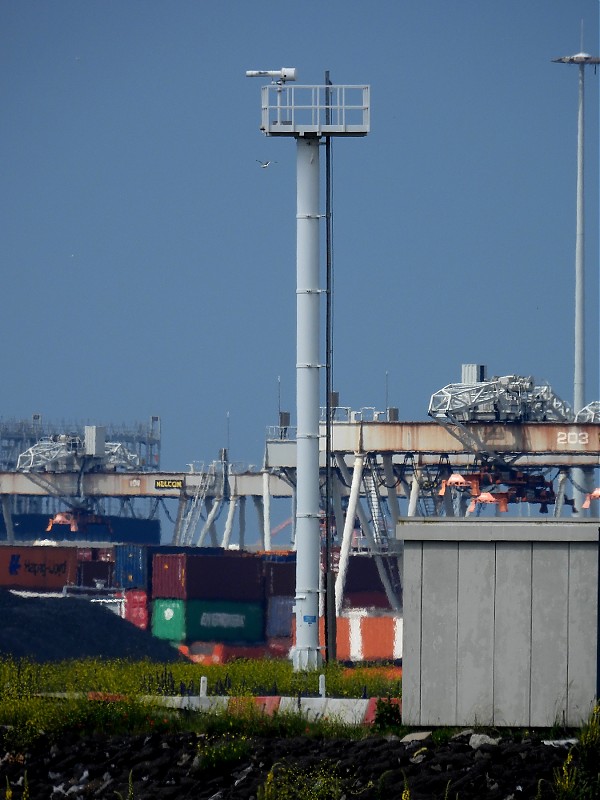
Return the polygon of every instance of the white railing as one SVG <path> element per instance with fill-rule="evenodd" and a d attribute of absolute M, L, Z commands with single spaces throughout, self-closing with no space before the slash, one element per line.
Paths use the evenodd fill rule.
<path fill-rule="evenodd" d="M 298 86 L 271 84 L 262 87 L 262 112 L 261 129 L 267 134 L 276 135 L 316 134 L 321 135 L 366 135 L 370 130 L 370 87 L 365 85 L 355 86 Z"/>

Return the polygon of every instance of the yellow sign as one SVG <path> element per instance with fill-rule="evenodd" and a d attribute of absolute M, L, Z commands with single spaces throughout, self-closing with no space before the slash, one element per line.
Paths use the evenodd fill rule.
<path fill-rule="evenodd" d="M 154 485 L 156 490 L 167 489 L 182 489 L 184 484 L 183 479 L 177 478 L 178 479 L 173 478 L 171 479 L 155 479 Z"/>

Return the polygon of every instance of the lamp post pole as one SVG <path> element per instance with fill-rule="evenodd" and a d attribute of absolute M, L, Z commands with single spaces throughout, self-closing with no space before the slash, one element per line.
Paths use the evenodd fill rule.
<path fill-rule="evenodd" d="M 557 63 L 577 64 L 579 68 L 577 144 L 576 223 L 575 264 L 574 353 L 573 411 L 575 415 L 585 406 L 585 286 L 584 221 L 584 93 L 585 65 L 600 63 L 600 58 L 591 56 L 583 51 L 573 55 L 552 59 Z M 575 509 L 581 509 L 586 491 L 587 474 L 581 469 L 574 469 L 573 474 Z"/>

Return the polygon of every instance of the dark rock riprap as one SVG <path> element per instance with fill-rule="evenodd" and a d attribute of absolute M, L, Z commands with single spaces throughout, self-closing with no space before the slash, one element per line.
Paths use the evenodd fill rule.
<path fill-rule="evenodd" d="M 374 736 L 361 740 L 320 740 L 307 737 L 249 740 L 248 753 L 237 762 L 204 763 L 200 755 L 201 737 L 192 733 L 142 735 L 127 737 L 92 737 L 81 740 L 75 736 L 65 736 L 58 746 L 41 740 L 26 753 L 3 753 L 0 759 L 1 791 L 10 785 L 15 799 L 21 797 L 26 777 L 30 800 L 58 800 L 62 798 L 128 798 L 131 784 L 135 800 L 246 800 L 255 798 L 271 767 L 278 763 L 290 764 L 302 772 L 317 764 L 329 764 L 345 782 L 347 800 L 357 796 L 364 800 L 400 800 L 407 781 L 411 800 L 446 798 L 465 800 L 513 800 L 555 797 L 551 787 L 555 770 L 561 770 L 570 745 L 550 746 L 535 738 L 518 741 L 505 738 L 496 744 L 484 743 L 475 748 L 470 743 L 472 733 L 466 732 L 446 743 L 436 745 L 430 740 L 405 743 L 394 737 Z"/>

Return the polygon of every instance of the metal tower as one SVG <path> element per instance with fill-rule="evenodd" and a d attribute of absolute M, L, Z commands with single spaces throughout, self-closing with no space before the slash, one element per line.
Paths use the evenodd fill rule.
<path fill-rule="evenodd" d="M 320 270 L 319 147 L 322 139 L 332 136 L 365 136 L 370 130 L 369 86 L 289 86 L 296 78 L 296 68 L 284 68 L 273 71 L 247 71 L 247 77 L 270 77 L 273 83 L 261 87 L 261 130 L 268 136 L 293 136 L 297 143 L 297 360 L 296 368 L 297 436 L 297 488 L 296 521 L 297 562 L 295 608 L 296 622 L 296 645 L 292 654 L 294 668 L 298 670 L 319 668 L 322 659 L 319 643 L 320 533 L 319 441 L 320 395 L 320 299 L 319 276 Z"/>

